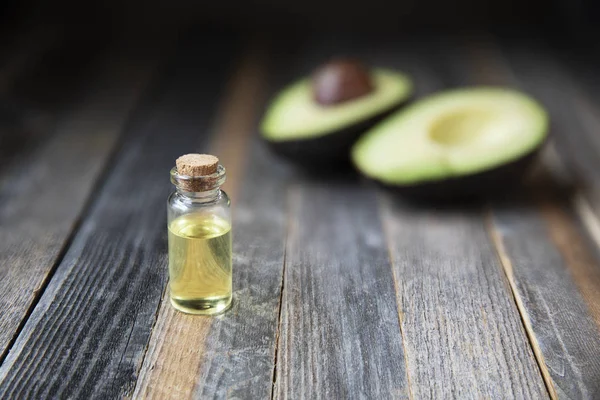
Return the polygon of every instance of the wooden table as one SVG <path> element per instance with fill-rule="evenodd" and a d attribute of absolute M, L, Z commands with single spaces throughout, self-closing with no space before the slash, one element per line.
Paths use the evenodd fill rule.
<path fill-rule="evenodd" d="M 600 85 L 588 52 L 561 52 L 536 39 L 501 41 L 492 36 L 365 39 L 325 36 L 256 38 L 198 30 L 146 40 L 115 40 L 113 44 L 82 42 L 62 34 L 15 37 L 29 45 L 3 46 L 0 93 L 22 112 L 14 121 L 3 115 L 0 142 L 0 398 L 157 398 L 338 399 L 600 398 Z M 352 175 L 310 177 L 272 155 L 257 137 L 257 124 L 269 95 L 332 54 L 355 54 L 371 64 L 398 68 L 414 76 L 419 96 L 448 87 L 472 84 L 500 84 L 524 89 L 545 104 L 553 119 L 552 139 L 526 190 L 481 204 L 447 207 L 410 205 Z M 228 169 L 227 189 L 234 200 L 234 308 L 218 318 L 192 317 L 175 312 L 167 300 L 166 199 L 171 189 L 168 173 L 178 155 L 192 151 L 216 153 Z"/>

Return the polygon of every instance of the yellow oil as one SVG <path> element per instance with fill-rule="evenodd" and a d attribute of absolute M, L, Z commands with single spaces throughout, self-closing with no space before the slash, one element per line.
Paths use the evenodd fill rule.
<path fill-rule="evenodd" d="M 174 219 L 169 225 L 168 230 L 170 297 L 172 305 L 180 311 L 193 314 L 213 315 L 224 311 L 231 305 L 232 293 L 232 252 L 231 227 L 228 221 L 214 215 L 198 214 L 187 214 Z"/>

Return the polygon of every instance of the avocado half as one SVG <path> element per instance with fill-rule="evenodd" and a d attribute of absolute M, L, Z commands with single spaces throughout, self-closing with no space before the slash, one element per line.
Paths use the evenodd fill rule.
<path fill-rule="evenodd" d="M 292 160 L 307 166 L 320 166 L 324 164 L 332 164 L 349 160 L 349 151 L 352 145 L 361 134 L 388 115 L 409 98 L 412 92 L 412 83 L 405 74 L 385 69 L 374 69 L 371 73 L 374 89 L 364 96 L 326 107 L 314 101 L 309 77 L 292 84 L 280 92 L 271 103 L 261 123 L 262 136 L 274 151 Z"/>
<path fill-rule="evenodd" d="M 525 169 L 535 158 L 536 153 L 546 139 L 548 130 L 548 118 L 544 109 L 534 100 L 522 93 L 507 89 L 484 87 L 475 87 L 448 91 L 430 96 L 416 102 L 393 115 L 367 132 L 352 148 L 352 160 L 357 169 L 367 176 L 406 195 L 416 197 L 454 198 L 473 197 L 503 191 L 520 182 Z"/>

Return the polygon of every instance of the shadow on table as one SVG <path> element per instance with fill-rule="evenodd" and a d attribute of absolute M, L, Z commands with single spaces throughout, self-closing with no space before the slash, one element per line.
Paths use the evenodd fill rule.
<path fill-rule="evenodd" d="M 523 182 L 517 183 L 511 187 L 497 190 L 487 194 L 462 197 L 442 198 L 412 198 L 399 195 L 392 190 L 390 198 L 394 206 L 422 209 L 433 209 L 439 211 L 471 213 L 480 213 L 481 209 L 490 206 L 496 209 L 507 209 L 530 208 L 536 207 L 535 203 L 542 201 L 551 202 L 565 208 L 569 207 L 570 201 L 578 186 L 573 182 L 561 182 L 546 169 L 542 168 Z"/>

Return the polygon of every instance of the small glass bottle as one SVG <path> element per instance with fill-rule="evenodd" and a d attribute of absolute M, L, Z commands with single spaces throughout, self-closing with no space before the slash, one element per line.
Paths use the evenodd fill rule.
<path fill-rule="evenodd" d="M 171 304 L 178 310 L 189 314 L 212 315 L 220 313 L 230 308 L 232 300 L 232 246 L 230 200 L 226 193 L 219 188 L 225 182 L 225 168 L 218 163 L 218 159 L 212 155 L 198 154 L 187 154 L 177 159 L 176 166 L 170 171 L 171 181 L 177 189 L 169 196 L 168 203 L 169 287 Z"/>

